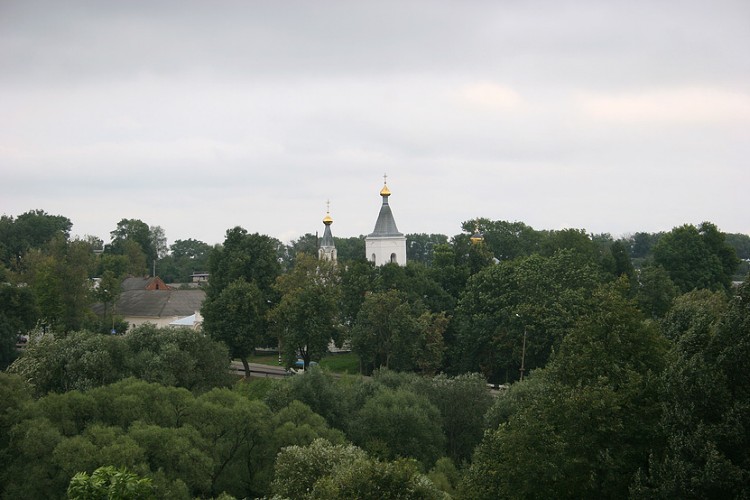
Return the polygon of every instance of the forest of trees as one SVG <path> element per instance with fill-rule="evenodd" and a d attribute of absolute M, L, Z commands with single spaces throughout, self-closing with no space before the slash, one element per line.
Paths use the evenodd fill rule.
<path fill-rule="evenodd" d="M 580 230 L 540 231 L 521 223 L 480 219 L 465 222 L 460 235 L 407 234 L 408 265 L 374 267 L 364 259 L 364 237 L 336 238 L 338 264 L 316 260 L 317 238 L 309 234 L 287 244 L 240 227 L 228 229 L 221 245 L 182 239 L 167 247 L 164 229 L 131 218 L 118 222 L 107 244 L 96 238 L 70 239 L 71 220 L 38 210 L 0 219 L 0 390 L 0 494 L 4 498 L 95 498 L 117 491 L 116 498 L 746 498 L 750 489 L 750 319 L 750 236 L 722 233 L 713 223 L 686 224 L 660 234 L 640 233 L 617 239 Z M 188 282 L 193 272 L 209 272 L 202 332 L 141 326 L 123 335 L 107 335 L 114 318 L 93 315 L 92 303 L 114 304 L 122 278 L 155 272 L 168 282 Z M 312 366 L 304 375 L 280 380 L 231 377 L 230 360 L 246 362 L 256 348 L 280 345 L 284 363 L 321 361 L 331 343 L 349 346 L 359 361 L 361 376 L 337 376 Z M 15 344 L 20 334 L 29 335 L 28 344 L 20 354 Z M 484 238 L 477 244 L 469 238 L 477 230 Z"/>

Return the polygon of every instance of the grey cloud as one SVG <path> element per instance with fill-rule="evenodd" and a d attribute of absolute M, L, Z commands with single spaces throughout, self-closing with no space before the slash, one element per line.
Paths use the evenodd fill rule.
<path fill-rule="evenodd" d="M 106 235 L 121 217 L 137 217 L 165 228 L 170 239 L 193 237 L 214 243 L 235 223 L 276 236 L 316 231 L 327 199 L 331 198 L 337 236 L 369 233 L 378 207 L 382 172 L 391 174 L 394 208 L 401 231 L 456 233 L 460 222 L 476 216 L 523 221 L 540 228 L 574 227 L 613 232 L 669 229 L 670 225 L 712 219 L 726 231 L 750 231 L 738 208 L 743 203 L 738 186 L 747 185 L 750 119 L 741 109 L 747 99 L 750 6 L 745 2 L 500 2 L 488 1 L 448 2 L 269 2 L 220 1 L 56 2 L 8 1 L 0 3 L 0 195 L 3 213 L 16 214 L 35 207 L 59 212 L 74 220 L 74 231 Z"/>

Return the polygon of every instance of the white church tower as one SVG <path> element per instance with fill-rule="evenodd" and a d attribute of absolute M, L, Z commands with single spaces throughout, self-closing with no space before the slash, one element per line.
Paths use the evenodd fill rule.
<path fill-rule="evenodd" d="M 380 192 L 382 199 L 382 205 L 375 226 L 374 231 L 365 237 L 366 249 L 366 258 L 378 266 L 390 263 L 395 263 L 405 267 L 406 263 L 406 239 L 404 235 L 398 231 L 389 203 L 389 197 L 391 193 L 386 184 L 387 176 L 384 176 L 384 185 Z"/>
<path fill-rule="evenodd" d="M 325 227 L 323 235 L 318 252 L 319 254 L 319 260 L 323 260 L 337 262 L 337 253 L 330 225 L 334 222 L 330 215 L 330 203 L 327 203 L 327 213 L 323 220 Z"/>

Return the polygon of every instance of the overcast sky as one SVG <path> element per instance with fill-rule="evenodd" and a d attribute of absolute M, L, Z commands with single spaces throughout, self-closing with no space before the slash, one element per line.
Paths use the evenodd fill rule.
<path fill-rule="evenodd" d="M 95 235 L 105 240 L 123 217 L 163 227 L 169 241 L 192 238 L 213 244 L 223 241 L 226 230 L 237 225 L 287 241 L 306 233 L 322 232 L 328 199 L 334 236 L 355 236 L 372 232 L 381 202 L 379 192 L 387 172 L 393 212 L 400 232 L 458 234 L 461 222 L 477 217 L 523 222 L 537 229 L 577 228 L 617 236 L 638 231 L 656 232 L 687 223 L 714 222 L 722 231 L 750 233 L 750 3 L 746 1 L 520 1 L 88 1 L 0 1 L 0 214 L 15 216 L 35 208 L 72 219 L 74 236 Z"/>

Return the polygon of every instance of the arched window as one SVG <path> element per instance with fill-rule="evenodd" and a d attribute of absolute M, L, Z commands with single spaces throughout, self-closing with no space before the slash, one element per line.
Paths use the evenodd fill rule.
<path fill-rule="evenodd" d="M 397 258 L 396 253 L 392 253 L 390 257 L 390 262 L 393 263 L 397 263 Z"/>
<path fill-rule="evenodd" d="M 375 263 L 376 261 L 376 256 L 374 252 L 371 257 L 371 262 Z"/>

